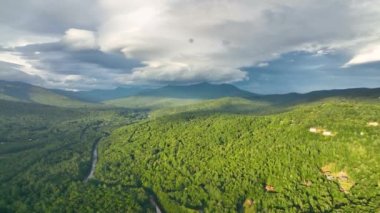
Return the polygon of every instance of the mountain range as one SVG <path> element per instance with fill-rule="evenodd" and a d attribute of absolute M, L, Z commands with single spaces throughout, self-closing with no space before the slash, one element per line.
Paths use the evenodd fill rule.
<path fill-rule="evenodd" d="M 36 86 L 21 82 L 17 82 L 1 81 L 0 79 L 0 100 L 15 101 L 19 102 L 32 103 L 64 107 L 84 107 L 93 105 L 93 104 L 82 100 L 73 98 L 55 90 L 47 89 L 42 87 Z"/>
<path fill-rule="evenodd" d="M 215 84 L 203 83 L 188 85 L 170 85 L 155 89 L 146 89 L 139 87 L 121 87 L 111 90 L 103 90 L 81 91 L 78 92 L 49 89 L 20 82 L 0 81 L 0 99 L 4 100 L 35 103 L 57 106 L 68 107 L 79 107 L 103 105 L 111 105 L 120 107 L 139 108 L 159 108 L 162 106 L 178 106 L 196 103 L 201 101 L 229 97 L 235 97 L 247 99 L 253 101 L 263 101 L 275 104 L 293 104 L 316 101 L 322 99 L 334 97 L 347 98 L 355 98 L 380 99 L 380 88 L 368 89 L 370 88 L 361 88 L 334 90 L 316 91 L 303 94 L 297 93 L 264 95 L 260 95 L 243 90 L 233 85 L 227 84 Z"/>

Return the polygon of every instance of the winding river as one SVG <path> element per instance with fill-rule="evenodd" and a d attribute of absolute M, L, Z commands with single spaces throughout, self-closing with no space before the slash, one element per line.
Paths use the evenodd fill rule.
<path fill-rule="evenodd" d="M 155 198 L 152 196 L 150 196 L 150 202 L 155 208 L 156 209 L 156 213 L 162 213 L 161 209 L 160 208 L 156 202 Z"/>
<path fill-rule="evenodd" d="M 94 177 L 94 173 L 96 168 L 96 164 L 98 159 L 98 145 L 99 143 L 102 138 L 101 136 L 100 138 L 98 138 L 95 142 L 95 143 L 93 147 L 92 156 L 92 163 L 90 172 L 86 178 L 85 178 L 84 182 L 86 182 L 90 179 Z"/>
<path fill-rule="evenodd" d="M 95 171 L 98 158 L 98 145 L 101 140 L 104 137 L 100 137 L 95 141 L 92 152 L 92 160 L 91 169 L 89 173 L 85 179 L 84 181 L 85 183 L 89 181 L 90 179 L 94 178 L 94 173 Z M 162 213 L 162 212 L 154 196 L 151 194 L 149 198 L 150 203 L 155 207 L 156 213 Z"/>

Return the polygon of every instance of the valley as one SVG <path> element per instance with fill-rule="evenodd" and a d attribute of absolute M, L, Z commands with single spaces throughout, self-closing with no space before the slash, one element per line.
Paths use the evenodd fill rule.
<path fill-rule="evenodd" d="M 5 91 L 0 104 L 0 212 L 256 212 L 375 212 L 380 210 L 380 126 L 380 94 L 378 89 L 362 89 L 314 92 L 309 94 L 263 95 L 251 94 L 226 85 L 212 85 L 201 84 L 190 86 L 174 86 L 134 94 L 126 97 L 87 103 L 84 99 L 73 99 L 69 105 L 58 106 L 56 96 L 37 103 L 31 90 L 19 89 L 18 93 Z M 64 96 L 66 100 L 71 100 L 70 96 Z M 217 95 L 215 91 L 224 91 Z M 78 102 L 85 104 L 78 106 Z"/>
<path fill-rule="evenodd" d="M 264 1 L 260 0 L 189 0 L 59 0 L 0 0 L 0 213 L 380 213 L 380 0 L 335 0 L 331 1 L 299 0 Z"/>

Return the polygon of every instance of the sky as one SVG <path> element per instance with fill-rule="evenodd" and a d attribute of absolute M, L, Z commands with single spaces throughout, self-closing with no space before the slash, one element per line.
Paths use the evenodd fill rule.
<path fill-rule="evenodd" d="M 50 88 L 70 90 L 108 89 L 129 85 L 148 85 L 154 86 L 171 84 L 182 85 L 202 82 L 219 83 L 231 83 L 252 92 L 266 94 L 272 93 L 305 92 L 316 90 L 362 87 L 380 87 L 380 0 L 264 0 L 72 0 L 0 0 L 0 80 L 21 81 Z"/>

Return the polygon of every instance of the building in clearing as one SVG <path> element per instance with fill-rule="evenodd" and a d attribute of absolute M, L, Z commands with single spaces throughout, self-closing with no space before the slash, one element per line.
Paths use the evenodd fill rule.
<path fill-rule="evenodd" d="M 325 130 L 321 129 L 323 128 L 312 127 L 309 129 L 309 132 L 314 133 L 320 133 Z"/>
<path fill-rule="evenodd" d="M 337 176 L 338 176 L 338 178 L 342 180 L 347 181 L 348 179 L 349 178 L 347 173 L 343 171 L 340 171 Z"/>
<path fill-rule="evenodd" d="M 331 181 L 335 181 L 339 184 L 340 188 L 341 191 L 345 193 L 349 193 L 350 189 L 355 185 L 355 183 L 349 176 L 346 171 L 341 170 L 343 171 L 336 172 L 335 164 L 331 163 L 326 165 L 321 168 L 321 171 L 327 179 Z"/>
<path fill-rule="evenodd" d="M 333 136 L 334 134 L 330 131 L 324 130 L 322 134 L 324 136 Z"/>
<path fill-rule="evenodd" d="M 270 185 L 266 185 L 265 188 L 266 191 L 269 192 L 275 192 L 274 186 Z"/>
<path fill-rule="evenodd" d="M 316 133 L 317 133 L 317 128 L 311 128 L 310 127 L 309 132 Z"/>
<path fill-rule="evenodd" d="M 377 122 L 369 122 L 368 121 L 367 126 L 371 126 L 375 127 L 379 126 L 379 123 Z"/>
<path fill-rule="evenodd" d="M 317 134 L 322 134 L 324 136 L 334 136 L 334 133 L 325 129 L 322 128 L 312 127 L 309 130 L 309 132 Z"/>

